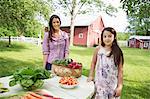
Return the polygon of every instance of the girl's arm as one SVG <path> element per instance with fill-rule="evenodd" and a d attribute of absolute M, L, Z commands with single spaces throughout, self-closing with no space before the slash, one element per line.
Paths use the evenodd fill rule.
<path fill-rule="evenodd" d="M 123 71 L 122 58 L 118 68 L 118 86 L 116 86 L 122 89 L 123 85 Z"/>
<path fill-rule="evenodd" d="M 90 73 L 89 74 L 88 81 L 90 81 L 94 79 L 94 73 L 97 60 L 97 55 L 99 48 L 100 47 L 97 47 L 94 52 L 91 64 Z"/>
<path fill-rule="evenodd" d="M 122 57 L 119 65 L 118 68 L 118 83 L 117 87 L 115 91 L 115 96 L 117 97 L 121 95 L 121 93 L 123 85 L 123 70 Z"/>

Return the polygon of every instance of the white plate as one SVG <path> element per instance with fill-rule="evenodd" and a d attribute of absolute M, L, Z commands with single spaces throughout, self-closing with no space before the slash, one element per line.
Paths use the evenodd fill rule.
<path fill-rule="evenodd" d="M 78 84 L 72 85 L 68 85 L 59 83 L 61 87 L 66 89 L 70 89 L 74 88 L 78 86 Z"/>

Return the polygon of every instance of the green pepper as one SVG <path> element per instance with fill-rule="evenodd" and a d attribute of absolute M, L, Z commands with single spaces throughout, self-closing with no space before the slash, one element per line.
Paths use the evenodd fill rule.
<path fill-rule="evenodd" d="M 0 88 L 0 93 L 8 92 L 9 91 L 8 88 Z"/>

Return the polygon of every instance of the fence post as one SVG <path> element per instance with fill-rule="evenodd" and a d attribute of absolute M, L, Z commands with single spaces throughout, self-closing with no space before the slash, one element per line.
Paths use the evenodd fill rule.
<path fill-rule="evenodd" d="M 150 41 L 147 41 L 147 49 L 150 49 Z"/>

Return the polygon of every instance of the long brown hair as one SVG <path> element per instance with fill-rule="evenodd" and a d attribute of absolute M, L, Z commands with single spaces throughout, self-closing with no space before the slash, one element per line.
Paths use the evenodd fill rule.
<path fill-rule="evenodd" d="M 124 60 L 122 51 L 119 46 L 118 46 L 116 37 L 117 35 L 115 30 L 111 27 L 107 27 L 105 28 L 104 28 L 101 34 L 101 44 L 104 48 L 105 45 L 103 41 L 103 37 L 104 31 L 108 31 L 112 33 L 114 36 L 114 40 L 112 44 L 111 49 L 112 49 L 109 56 L 108 56 L 109 58 L 112 54 L 114 57 L 114 61 L 116 66 L 119 66 L 120 62 L 121 62 L 123 66 Z"/>
<path fill-rule="evenodd" d="M 51 42 L 52 40 L 52 33 L 54 32 L 54 28 L 52 24 L 52 22 L 54 18 L 58 18 L 60 22 L 61 25 L 61 22 L 60 17 L 56 15 L 52 15 L 50 18 L 49 23 L 49 30 L 50 28 L 49 33 L 49 37 L 48 37 Z"/>
<path fill-rule="evenodd" d="M 45 29 L 45 32 L 49 32 L 48 27 L 45 27 L 44 31 Z"/>

